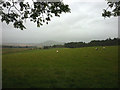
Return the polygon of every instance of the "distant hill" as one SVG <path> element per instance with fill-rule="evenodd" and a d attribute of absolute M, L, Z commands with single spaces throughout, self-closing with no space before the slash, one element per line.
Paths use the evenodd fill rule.
<path fill-rule="evenodd" d="M 45 46 L 49 46 L 58 45 L 64 45 L 64 42 L 60 42 L 49 40 L 51 41 L 48 41 L 35 45 L 39 47 L 41 46 L 41 47 Z"/>
<path fill-rule="evenodd" d="M 60 45 L 64 45 L 64 42 L 60 42 L 49 40 L 51 41 L 46 41 L 42 43 L 4 43 L 1 45 L 14 46 L 35 46 L 40 47 L 47 46 Z"/>

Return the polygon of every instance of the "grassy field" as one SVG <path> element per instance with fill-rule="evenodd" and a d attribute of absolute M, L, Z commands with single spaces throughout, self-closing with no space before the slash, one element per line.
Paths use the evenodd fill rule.
<path fill-rule="evenodd" d="M 95 50 L 95 47 L 76 48 L 72 49 L 66 48 L 58 48 L 59 52 L 60 53 L 56 53 L 57 49 L 35 50 L 28 50 L 15 53 L 7 53 L 2 55 L 2 68 L 3 88 L 114 88 L 118 87 L 118 47 L 116 46 L 110 46 L 103 50 L 102 47 L 98 47 L 98 51 Z"/>

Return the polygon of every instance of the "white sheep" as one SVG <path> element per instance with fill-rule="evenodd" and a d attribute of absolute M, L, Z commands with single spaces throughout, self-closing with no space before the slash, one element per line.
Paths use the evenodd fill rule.
<path fill-rule="evenodd" d="M 98 50 L 98 48 L 94 48 L 97 50 Z"/>
<path fill-rule="evenodd" d="M 106 47 L 103 47 L 104 50 Z"/>
<path fill-rule="evenodd" d="M 56 54 L 57 53 L 60 51 L 56 50 Z"/>

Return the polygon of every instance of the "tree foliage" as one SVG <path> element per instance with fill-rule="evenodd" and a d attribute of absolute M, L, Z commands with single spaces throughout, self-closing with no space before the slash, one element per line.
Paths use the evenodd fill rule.
<path fill-rule="evenodd" d="M 37 27 L 39 27 L 43 25 L 43 23 L 49 24 L 48 23 L 51 19 L 52 16 L 53 18 L 53 15 L 59 17 L 61 16 L 59 15 L 63 12 L 65 13 L 70 12 L 70 10 L 69 6 L 63 3 L 62 1 L 58 2 L 50 2 L 46 1 L 40 2 L 34 2 L 34 0 L 32 5 L 29 4 L 31 3 L 25 2 L 14 2 L 14 0 L 10 0 L 6 2 L 4 1 L 0 2 L 0 14 L 2 18 L 1 19 L 2 23 L 4 20 L 8 25 L 11 21 L 12 22 L 15 28 L 20 28 L 22 30 L 26 28 L 24 25 L 24 20 L 28 19 L 33 22 L 37 24 Z"/>
<path fill-rule="evenodd" d="M 102 16 L 106 18 L 107 17 L 115 16 L 114 17 L 120 16 L 120 0 L 116 1 L 113 0 L 109 1 L 111 0 L 107 0 L 108 7 L 105 9 L 103 9 L 103 11 Z"/>
<path fill-rule="evenodd" d="M 37 27 L 39 27 L 43 25 L 45 22 L 47 25 L 50 20 L 51 22 L 51 17 L 55 16 L 60 17 L 60 15 L 63 11 L 65 13 L 70 12 L 70 10 L 69 6 L 65 4 L 62 1 L 58 2 L 48 2 L 47 0 L 43 2 L 35 2 L 32 0 L 33 2 L 33 3 L 31 6 L 30 3 L 26 2 L 14 2 L 14 0 L 8 0 L 6 1 L 0 1 L 0 11 L 1 21 L 3 22 L 5 21 L 8 25 L 11 21 L 12 22 L 14 27 L 16 28 L 20 28 L 22 30 L 26 28 L 24 25 L 24 20 L 25 22 L 27 18 L 28 19 L 33 22 L 36 23 Z M 116 1 L 111 1 L 107 0 L 108 7 L 105 9 L 103 9 L 103 11 L 102 16 L 106 18 L 107 17 L 115 16 L 116 18 L 116 16 L 120 16 L 120 0 Z"/>
<path fill-rule="evenodd" d="M 92 41 L 88 43 L 80 42 L 75 42 L 65 43 L 64 47 L 65 46 L 67 48 L 76 48 L 85 47 L 98 46 L 109 46 L 120 45 L 120 39 L 119 38 L 115 38 L 113 39 L 109 38 L 105 40 L 92 40 Z"/>

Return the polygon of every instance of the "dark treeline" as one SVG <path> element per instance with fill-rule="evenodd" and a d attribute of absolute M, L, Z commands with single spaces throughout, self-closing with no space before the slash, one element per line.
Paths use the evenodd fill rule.
<path fill-rule="evenodd" d="M 63 45 L 58 45 L 48 46 L 44 46 L 44 49 L 55 48 L 64 48 L 62 47 L 67 48 L 76 48 L 85 47 L 98 46 L 107 46 L 120 45 L 120 39 L 119 38 L 115 38 L 113 39 L 109 38 L 105 40 L 92 40 L 92 41 L 88 43 L 82 42 L 72 42 L 66 43 Z"/>
<path fill-rule="evenodd" d="M 2 45 L 2 48 L 38 48 L 35 46 L 14 46 L 6 45 Z"/>
<path fill-rule="evenodd" d="M 115 38 L 113 39 L 109 38 L 105 40 L 92 40 L 92 41 L 88 43 L 82 42 L 72 42 L 66 43 L 63 45 L 58 45 L 48 46 L 44 46 L 43 49 L 56 48 L 76 48 L 85 47 L 98 46 L 111 46 L 120 45 L 120 38 Z M 2 48 L 39 48 L 36 46 L 11 46 L 3 45 Z M 41 49 L 40 47 L 39 49 Z"/>
<path fill-rule="evenodd" d="M 54 45 L 52 46 L 44 46 L 44 49 L 55 48 L 65 48 L 65 46 L 63 45 Z"/>
<path fill-rule="evenodd" d="M 118 38 L 113 38 L 115 39 L 108 38 L 110 39 L 102 40 L 92 40 L 92 41 L 88 43 L 80 42 L 75 42 L 65 43 L 64 46 L 68 48 L 75 48 L 84 47 L 97 46 L 107 46 L 120 45 L 120 39 Z"/>

